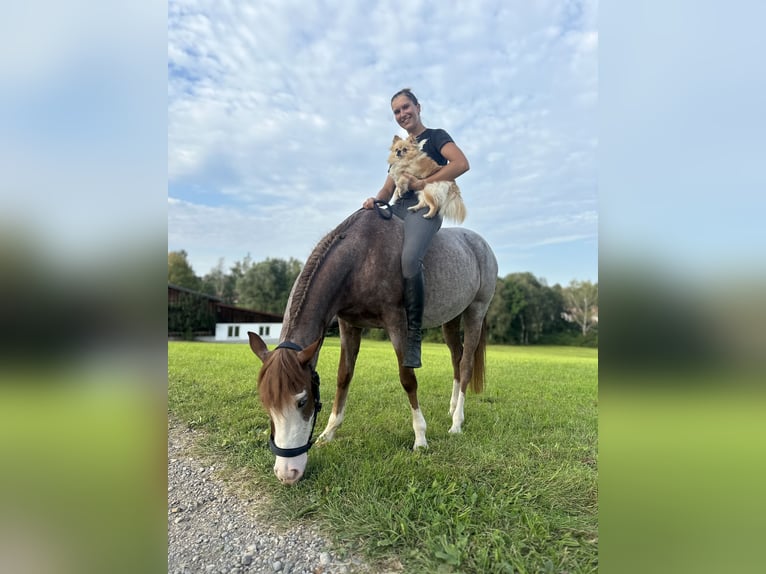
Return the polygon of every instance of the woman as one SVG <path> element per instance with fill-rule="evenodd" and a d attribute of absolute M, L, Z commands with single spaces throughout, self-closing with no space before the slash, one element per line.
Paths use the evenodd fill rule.
<path fill-rule="evenodd" d="M 422 216 L 427 210 L 427 206 L 414 213 L 406 209 L 418 203 L 415 191 L 422 190 L 426 184 L 437 181 L 453 181 L 469 169 L 469 164 L 465 156 L 446 131 L 439 129 L 427 129 L 421 121 L 421 106 L 416 97 L 408 87 L 394 94 L 391 100 L 392 111 L 398 124 L 408 132 L 409 136 L 419 142 L 427 140 L 421 149 L 442 167 L 428 178 L 420 179 L 408 174 L 408 190 L 392 207 L 393 213 L 404 221 L 404 241 L 401 260 L 404 283 L 404 302 L 407 318 L 407 332 L 406 349 L 403 367 L 421 368 L 421 331 L 424 301 L 424 286 L 422 260 L 433 237 L 441 227 L 442 219 L 440 215 L 427 219 Z M 390 201 L 395 190 L 395 183 L 388 175 L 383 186 L 375 197 L 366 198 L 362 208 L 373 209 L 376 200 Z"/>

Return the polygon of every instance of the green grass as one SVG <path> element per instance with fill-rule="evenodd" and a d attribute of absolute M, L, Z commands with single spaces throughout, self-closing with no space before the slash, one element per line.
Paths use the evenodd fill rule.
<path fill-rule="evenodd" d="M 428 451 L 412 452 L 414 437 L 408 400 L 399 383 L 395 358 L 390 343 L 364 340 L 349 395 L 344 423 L 332 443 L 312 448 L 304 479 L 294 487 L 280 486 L 272 471 L 274 458 L 267 448 L 268 418 L 257 399 L 255 388 L 260 363 L 246 345 L 169 342 L 169 410 L 181 421 L 208 431 L 208 447 L 226 453 L 233 467 L 250 469 L 254 490 L 267 493 L 273 503 L 273 514 L 289 522 L 306 519 L 318 522 L 342 548 L 363 552 L 373 560 L 399 560 L 407 572 L 595 572 L 597 568 L 597 349 L 562 347 L 488 347 L 485 392 L 467 395 L 462 435 L 448 435 L 451 419 L 448 413 L 452 381 L 448 349 L 442 344 L 423 344 L 423 368 L 418 371 L 420 404 L 428 425 Z M 339 339 L 326 339 L 318 363 L 324 407 L 317 423 L 316 436 L 323 430 L 331 409 L 339 351 Z"/>

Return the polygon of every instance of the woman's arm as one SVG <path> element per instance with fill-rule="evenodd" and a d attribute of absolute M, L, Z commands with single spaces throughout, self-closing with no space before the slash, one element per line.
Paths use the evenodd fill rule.
<path fill-rule="evenodd" d="M 440 152 L 449 162 L 427 178 L 419 179 L 407 173 L 409 180 L 409 189 L 416 190 L 422 190 L 426 184 L 438 181 L 453 181 L 470 169 L 469 162 L 460 148 L 453 142 L 448 142 L 441 148 Z"/>
<path fill-rule="evenodd" d="M 391 177 L 387 175 L 386 179 L 382 187 L 374 198 L 372 197 L 366 199 L 363 204 L 363 209 L 373 209 L 375 200 L 379 200 L 387 202 L 390 202 L 395 189 L 395 185 Z"/>

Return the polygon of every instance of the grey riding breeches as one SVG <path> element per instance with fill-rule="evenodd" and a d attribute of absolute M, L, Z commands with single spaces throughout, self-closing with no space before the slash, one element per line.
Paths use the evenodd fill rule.
<path fill-rule="evenodd" d="M 392 213 L 404 221 L 404 243 L 401 257 L 402 273 L 404 278 L 410 278 L 416 275 L 421 271 L 423 258 L 434 236 L 442 226 L 442 217 L 438 214 L 428 220 L 422 216 L 428 211 L 427 206 L 415 212 L 409 211 L 407 208 L 417 204 L 418 200 L 415 192 L 409 192 L 392 205 Z"/>

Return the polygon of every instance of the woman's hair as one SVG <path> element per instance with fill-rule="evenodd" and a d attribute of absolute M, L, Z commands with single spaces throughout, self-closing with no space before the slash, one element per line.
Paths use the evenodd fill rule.
<path fill-rule="evenodd" d="M 395 99 L 400 96 L 405 96 L 415 105 L 419 105 L 418 99 L 411 90 L 410 88 L 403 88 L 393 95 L 391 99 L 391 103 Z"/>

